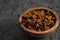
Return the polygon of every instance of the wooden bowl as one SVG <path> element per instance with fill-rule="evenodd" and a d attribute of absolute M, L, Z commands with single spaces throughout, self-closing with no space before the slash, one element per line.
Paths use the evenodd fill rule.
<path fill-rule="evenodd" d="M 59 18 L 56 12 L 48 8 L 41 7 L 37 7 L 35 8 L 31 8 L 26 11 L 19 16 L 19 24 L 23 31 L 27 33 L 25 34 L 31 35 L 29 36 L 41 37 L 46 36 L 53 33 L 57 28 L 59 23 Z M 30 11 L 37 10 L 37 9 L 41 9 L 45 10 L 50 11 L 54 14 L 56 18 L 56 22 L 52 28 L 48 30 L 39 32 L 37 31 L 31 30 L 23 26 L 22 22 L 21 24 L 22 18 L 22 16 L 30 12 Z"/>

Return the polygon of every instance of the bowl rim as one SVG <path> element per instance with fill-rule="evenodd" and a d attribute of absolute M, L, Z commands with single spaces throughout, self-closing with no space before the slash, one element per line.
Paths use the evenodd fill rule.
<path fill-rule="evenodd" d="M 34 7 L 36 8 L 31 8 L 27 10 L 23 13 L 20 15 L 19 20 L 20 25 L 23 30 L 29 32 L 29 33 L 38 34 L 44 34 L 52 32 L 58 27 L 59 22 L 59 18 L 56 12 L 49 8 L 41 7 Z M 26 14 L 30 11 L 32 10 L 32 11 L 37 9 L 44 9 L 50 11 L 54 14 L 56 18 L 56 22 L 54 26 L 48 30 L 39 32 L 40 31 L 37 31 L 31 30 L 23 26 L 21 22 L 22 20 L 22 16 Z"/>

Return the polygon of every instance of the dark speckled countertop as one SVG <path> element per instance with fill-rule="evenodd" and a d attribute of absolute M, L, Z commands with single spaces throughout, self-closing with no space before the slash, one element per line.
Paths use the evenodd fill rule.
<path fill-rule="evenodd" d="M 60 0 L 0 0 L 0 40 L 32 40 L 30 39 L 24 34 L 24 33 L 19 26 L 18 21 L 18 15 L 22 13 L 26 10 L 32 7 L 46 7 L 50 8 L 54 10 L 58 13 L 60 19 Z M 59 26 L 53 35 L 43 38 L 36 39 L 34 38 L 33 40 L 60 40 L 60 24 Z"/>

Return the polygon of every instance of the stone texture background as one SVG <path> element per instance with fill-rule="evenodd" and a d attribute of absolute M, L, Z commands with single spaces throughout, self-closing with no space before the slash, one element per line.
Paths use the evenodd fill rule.
<path fill-rule="evenodd" d="M 54 10 L 58 13 L 60 19 L 60 0 L 0 0 L 0 40 L 32 40 L 28 38 L 23 32 L 19 26 L 18 21 L 18 15 L 22 13 L 26 10 L 32 7 L 45 7 L 50 8 Z M 48 37 L 37 39 L 32 39 L 35 40 L 60 40 L 60 24 L 59 26 L 54 34 Z"/>

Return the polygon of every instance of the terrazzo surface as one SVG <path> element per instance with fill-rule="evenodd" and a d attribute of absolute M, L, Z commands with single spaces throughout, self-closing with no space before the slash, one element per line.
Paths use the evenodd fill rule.
<path fill-rule="evenodd" d="M 0 0 L 0 40 L 60 40 L 60 23 L 57 29 L 53 35 L 43 38 L 35 39 L 36 38 L 30 39 L 24 34 L 24 33 L 19 26 L 18 22 L 18 18 L 19 14 L 23 13 L 25 11 L 30 8 L 35 7 L 46 7 L 51 9 L 57 12 L 59 16 L 60 19 L 60 0 Z"/>

